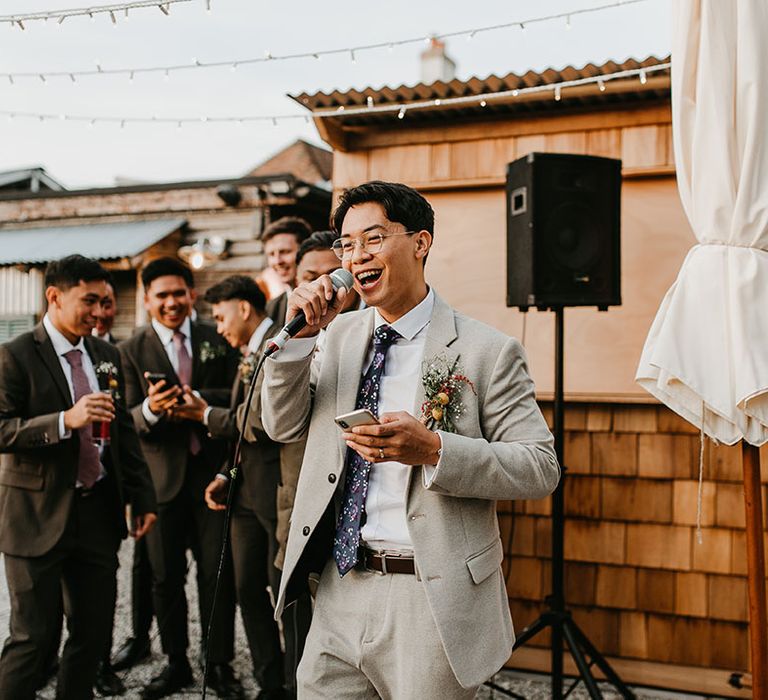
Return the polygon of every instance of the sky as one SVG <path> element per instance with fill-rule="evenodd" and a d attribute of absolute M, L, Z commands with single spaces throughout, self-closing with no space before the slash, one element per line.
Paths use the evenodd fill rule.
<path fill-rule="evenodd" d="M 510 23 L 610 4 L 617 0 L 475 0 L 471 3 L 440 0 L 392 0 L 380 4 L 346 0 L 279 2 L 275 0 L 211 0 L 211 12 L 206 11 L 206 0 L 194 0 L 171 5 L 168 17 L 156 7 L 131 10 L 127 22 L 119 12 L 115 26 L 107 15 L 67 18 L 63 23 L 26 21 L 24 30 L 0 23 L 0 171 L 41 165 L 67 188 L 110 186 L 120 179 L 154 182 L 238 177 L 298 138 L 323 145 L 314 125 L 301 119 L 243 123 L 205 123 L 203 118 L 306 114 L 287 94 L 419 83 L 419 56 L 425 43 L 365 50 L 317 59 L 274 60 L 250 66 L 211 68 L 156 74 L 82 77 L 15 78 L 12 85 L 3 73 L 60 71 L 152 67 L 210 61 L 234 62 L 248 58 L 354 47 Z M 669 0 L 642 0 L 595 12 L 541 22 L 447 39 L 447 51 L 456 63 L 458 79 L 606 62 L 667 55 L 670 50 Z M 0 16 L 84 7 L 83 0 L 2 0 Z M 97 121 L 102 116 L 121 117 L 191 118 L 197 121 L 178 128 L 176 124 L 108 124 Z M 8 117 L 6 112 L 60 115 L 55 119 Z M 62 115 L 96 117 L 96 123 L 67 121 Z M 118 4 L 121 0 L 94 0 L 94 4 Z"/>

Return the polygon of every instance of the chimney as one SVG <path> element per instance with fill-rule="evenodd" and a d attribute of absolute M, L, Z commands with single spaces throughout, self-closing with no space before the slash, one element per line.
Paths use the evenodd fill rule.
<path fill-rule="evenodd" d="M 455 76 L 455 71 L 456 65 L 452 59 L 446 55 L 444 42 L 432 36 L 429 47 L 424 50 L 421 55 L 421 82 L 425 84 L 430 84 L 437 81 L 450 82 Z"/>

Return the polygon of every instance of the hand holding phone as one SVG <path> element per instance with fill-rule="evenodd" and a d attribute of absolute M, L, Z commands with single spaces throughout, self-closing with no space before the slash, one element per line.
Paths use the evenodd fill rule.
<path fill-rule="evenodd" d="M 144 376 L 149 383 L 148 394 L 149 404 L 149 408 L 155 415 L 160 415 L 176 404 L 182 392 L 181 388 L 177 384 L 167 385 L 167 374 L 158 372 L 145 372 Z"/>
<path fill-rule="evenodd" d="M 373 414 L 369 409 L 359 409 L 339 416 L 334 419 L 336 423 L 341 429 L 346 431 L 357 426 L 375 424 L 379 423 L 378 419 Z"/>

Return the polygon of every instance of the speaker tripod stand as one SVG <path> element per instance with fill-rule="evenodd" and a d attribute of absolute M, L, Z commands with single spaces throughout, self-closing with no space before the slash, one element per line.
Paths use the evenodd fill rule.
<path fill-rule="evenodd" d="M 626 700 L 635 700 L 635 695 L 618 676 L 605 658 L 590 641 L 574 620 L 565 603 L 564 582 L 564 489 L 566 474 L 563 457 L 564 453 L 564 387 L 563 383 L 564 351 L 564 306 L 554 307 L 555 315 L 555 386 L 553 430 L 557 455 L 562 471 L 560 482 L 552 497 L 552 593 L 545 599 L 549 609 L 522 632 L 515 644 L 515 650 L 547 628 L 551 628 L 551 697 L 558 700 L 568 695 L 582 680 L 592 700 L 601 700 L 603 696 L 592 673 L 592 667 L 597 666 L 606 678 Z M 563 696 L 563 647 L 564 641 L 579 672 L 579 676 Z M 514 697 L 520 697 L 495 684 L 488 684 L 495 691 Z"/>

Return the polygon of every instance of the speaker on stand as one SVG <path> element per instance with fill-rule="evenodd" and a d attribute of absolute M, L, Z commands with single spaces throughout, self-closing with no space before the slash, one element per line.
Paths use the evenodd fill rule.
<path fill-rule="evenodd" d="M 526 311 L 531 307 L 555 311 L 555 386 L 553 431 L 557 456 L 562 470 L 561 479 L 552 497 L 552 590 L 546 601 L 548 609 L 521 633 L 514 647 L 521 647 L 546 628 L 551 628 L 551 655 L 552 697 L 559 700 L 563 697 L 563 655 L 565 642 L 579 674 L 566 695 L 582 680 L 592 699 L 603 697 L 591 670 L 595 665 L 625 699 L 636 698 L 575 622 L 566 605 L 564 586 L 564 488 L 567 471 L 564 461 L 564 308 L 571 306 L 595 306 L 601 310 L 621 304 L 620 275 L 620 228 L 621 162 L 615 159 L 569 154 L 532 153 L 509 164 L 507 178 L 507 305 Z M 494 684 L 494 690 L 505 691 Z"/>

